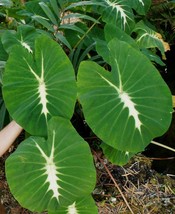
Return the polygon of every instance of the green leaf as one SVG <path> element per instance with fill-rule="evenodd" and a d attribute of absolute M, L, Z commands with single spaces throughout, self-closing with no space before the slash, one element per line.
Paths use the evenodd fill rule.
<path fill-rule="evenodd" d="M 57 26 L 58 24 L 58 23 L 53 13 L 49 7 L 47 6 L 48 5 L 43 2 L 39 2 L 39 4 L 49 19 L 52 23 L 53 24 Z"/>
<path fill-rule="evenodd" d="M 162 135 L 169 127 L 171 120 L 172 106 L 171 93 L 159 73 L 147 58 L 138 51 L 133 48 L 126 43 L 115 39 L 114 39 L 109 42 L 107 51 L 103 50 L 102 56 L 104 56 L 106 51 L 109 56 L 104 58 L 111 67 L 112 71 L 108 72 L 104 68 L 93 62 L 81 62 L 78 73 L 78 97 L 82 105 L 84 114 L 88 124 L 92 128 L 93 132 L 107 144 L 116 149 L 135 153 L 143 150 L 150 142 L 153 138 Z"/>
<path fill-rule="evenodd" d="M 64 32 L 64 35 L 68 41 L 71 46 L 72 47 L 76 46 L 80 41 L 84 34 L 88 31 L 88 28 L 84 23 L 78 22 L 74 24 L 73 23 L 73 27 L 72 24 L 63 25 L 63 28 L 60 30 Z M 82 40 L 85 42 L 88 37 L 86 37 Z M 74 26 L 77 27 L 79 28 L 74 28 Z M 65 29 L 64 27 L 65 25 Z"/>
<path fill-rule="evenodd" d="M 110 52 L 108 48 L 107 49 L 108 42 L 104 40 L 102 40 L 96 39 L 96 49 L 98 54 L 101 55 L 106 62 L 109 61 L 110 61 Z"/>
<path fill-rule="evenodd" d="M 57 0 L 50 0 L 50 3 L 53 10 L 58 19 L 60 19 L 60 13 L 61 11 L 58 5 L 58 4 Z M 59 2 L 60 2 L 60 1 L 59 0 Z"/>
<path fill-rule="evenodd" d="M 52 17 L 55 15 L 48 14 L 50 10 L 51 9 L 47 7 L 47 0 L 42 0 L 42 2 L 39 0 L 34 0 L 36 1 L 32 1 L 26 2 L 25 6 L 26 10 L 23 11 L 22 14 L 29 17 L 30 18 L 40 24 L 45 28 L 52 32 L 54 32 L 53 24 L 52 22 L 54 18 Z M 54 21 L 55 23 L 55 20 Z"/>
<path fill-rule="evenodd" d="M 102 15 L 103 20 L 107 23 L 112 23 L 115 25 L 113 26 L 118 26 L 120 29 L 125 31 L 129 33 L 131 32 L 134 26 L 134 18 L 132 10 L 130 4 L 130 2 L 126 0 L 122 0 L 118 1 L 114 0 L 102 0 L 100 3 L 101 3 L 101 7 L 99 7 L 99 12 L 103 14 Z M 94 1 L 98 4 L 99 3 L 98 1 Z"/>
<path fill-rule="evenodd" d="M 40 0 L 36 0 L 32 1 L 27 1 L 25 4 L 26 12 L 29 13 L 30 16 L 35 15 L 37 15 L 47 18 L 46 14 L 44 12 L 39 4 L 41 1 L 42 0 Z M 48 0 L 43 0 L 42 1 L 43 2 L 48 2 Z"/>
<path fill-rule="evenodd" d="M 148 11 L 150 8 L 152 2 L 150 1 L 152 0 L 130 0 L 131 6 L 138 14 L 142 15 L 146 15 Z"/>
<path fill-rule="evenodd" d="M 10 52 L 14 45 L 20 45 L 27 49 L 30 52 L 32 52 L 34 47 L 34 42 L 36 38 L 40 35 L 36 30 L 34 27 L 27 25 L 22 25 L 17 28 L 17 32 L 13 31 L 7 31 L 3 34 L 1 39 L 4 47 L 7 52 L 7 53 L 11 53 Z"/>
<path fill-rule="evenodd" d="M 3 99 L 2 101 L 0 96 L 0 117 L 1 115 L 0 124 L 0 130 L 4 127 L 6 116 L 6 112 L 7 114 L 5 105 L 3 101 Z"/>
<path fill-rule="evenodd" d="M 98 214 L 97 206 L 95 206 L 95 203 L 92 197 L 91 196 L 87 196 L 89 197 L 81 198 L 77 200 L 73 203 L 68 206 L 62 207 L 59 208 L 56 212 L 52 211 L 47 212 L 50 214 L 59 214 L 57 213 L 62 214 Z"/>
<path fill-rule="evenodd" d="M 0 88 L 2 85 L 2 78 L 5 66 L 6 62 L 4 61 L 0 61 Z"/>
<path fill-rule="evenodd" d="M 85 41 L 81 42 L 78 46 L 77 49 L 72 51 L 70 54 L 70 58 L 74 67 L 76 75 L 77 73 L 80 62 L 84 60 L 87 56 L 88 59 L 88 55 L 91 50 L 93 51 L 94 49 L 95 43 L 91 44 L 86 48 L 85 49 L 83 48 L 84 42 Z"/>
<path fill-rule="evenodd" d="M 65 8 L 65 12 L 67 10 L 75 9 L 74 8 L 83 6 L 84 7 L 90 5 L 102 5 L 101 2 L 97 2 L 92 0 L 93 1 L 79 1 L 71 4 Z"/>
<path fill-rule="evenodd" d="M 152 53 L 154 52 L 148 49 L 141 49 L 141 51 L 149 60 L 158 64 L 161 66 L 166 66 L 166 64 L 162 61 L 160 57 L 154 53 Z"/>
<path fill-rule="evenodd" d="M 13 4 L 12 0 L 1 0 L 0 5 L 0 6 L 7 7 L 12 7 L 13 5 Z"/>
<path fill-rule="evenodd" d="M 103 20 L 107 23 L 113 23 L 116 27 L 116 23 L 120 29 L 127 31 L 125 32 L 131 32 L 134 26 L 134 18 L 132 10 L 130 4 L 130 2 L 126 0 L 121 0 L 117 2 L 116 0 L 103 0 L 99 1 L 95 0 L 90 0 L 92 1 L 84 1 L 71 4 L 69 6 L 65 8 L 65 10 L 69 10 L 79 6 L 83 6 L 84 7 L 90 5 L 94 6 L 93 9 L 102 16 Z M 96 5 L 96 9 L 94 9 L 95 7 Z"/>
<path fill-rule="evenodd" d="M 55 39 L 56 38 L 66 46 L 71 50 L 72 50 L 72 48 L 70 44 L 66 38 L 65 36 L 60 33 L 56 33 L 55 35 Z"/>
<path fill-rule="evenodd" d="M 42 27 L 44 27 L 49 30 L 49 31 L 54 32 L 54 29 L 52 23 L 51 25 L 49 21 L 51 21 L 49 19 L 39 15 L 34 15 L 33 14 L 32 19 L 36 21 L 42 25 L 44 26 Z"/>
<path fill-rule="evenodd" d="M 110 23 L 107 23 L 105 26 L 104 30 L 105 34 L 106 41 L 108 42 L 114 38 L 116 38 L 122 41 L 126 42 L 132 46 L 133 47 L 137 49 L 139 49 L 138 46 L 133 38 L 126 33 L 118 27 L 117 27 L 114 25 Z"/>
<path fill-rule="evenodd" d="M 74 205 L 77 200 L 77 208 L 79 210 L 79 204 L 85 206 L 83 201 L 78 201 L 80 199 L 90 195 L 95 186 L 96 180 L 96 174 L 92 156 L 88 145 L 77 133 L 69 121 L 59 117 L 55 117 L 49 122 L 48 131 L 48 138 L 47 142 L 44 138 L 38 137 L 31 137 L 21 143 L 17 149 L 6 161 L 6 172 L 8 183 L 12 193 L 22 206 L 32 211 L 42 212 L 46 210 L 57 211 L 61 207 Z M 88 204 L 93 202 L 91 200 Z"/>
<path fill-rule="evenodd" d="M 107 43 L 111 41 L 112 39 L 116 38 L 122 41 L 126 42 L 133 47 L 138 50 L 139 48 L 137 44 L 133 38 L 132 38 L 122 30 L 114 25 L 110 23 L 107 23 L 105 26 L 104 30 L 105 36 L 105 40 L 94 39 L 96 40 L 96 49 L 100 56 L 101 55 L 105 61 L 110 61 L 110 51 L 107 47 Z"/>
<path fill-rule="evenodd" d="M 124 164 L 128 163 L 129 159 L 136 154 L 134 153 L 133 153 L 126 151 L 121 151 L 114 148 L 104 143 L 102 143 L 101 146 L 102 149 L 104 154 L 111 163 L 116 165 L 121 166 L 126 165 Z"/>
<path fill-rule="evenodd" d="M 47 132 L 47 121 L 53 116 L 61 116 L 70 119 L 72 116 L 76 99 L 76 84 L 74 72 L 72 65 L 65 53 L 59 45 L 51 39 L 45 36 L 41 36 L 36 39 L 35 46 L 35 54 L 30 53 L 22 47 L 16 47 L 12 50 L 8 61 L 7 62 L 5 72 L 3 78 L 3 94 L 6 105 L 13 119 L 19 124 L 28 132 L 31 134 L 36 135 L 46 136 Z"/>
<path fill-rule="evenodd" d="M 1 40 L 3 39 L 1 37 L 0 40 L 0 61 L 3 62 L 1 61 L 6 61 L 8 59 L 8 55 L 4 48 Z"/>
<path fill-rule="evenodd" d="M 75 19 L 79 20 L 77 19 L 83 19 L 91 21 L 95 23 L 98 23 L 99 25 L 99 21 L 98 20 L 93 18 L 93 17 L 83 14 L 77 13 L 71 13 L 67 15 L 66 15 L 61 19 L 63 20 L 68 19 L 72 19 L 77 20 Z"/>
<path fill-rule="evenodd" d="M 134 32 L 138 33 L 137 34 L 137 36 L 136 41 L 140 48 L 158 48 L 161 52 L 163 55 L 165 51 L 163 43 L 163 40 L 159 38 L 159 34 L 150 28 L 142 21 L 140 21 L 140 23 L 139 21 L 135 27 Z"/>
<path fill-rule="evenodd" d="M 68 24 L 64 24 L 60 25 L 59 29 L 62 29 L 60 30 L 64 29 L 68 29 L 79 32 L 79 33 L 84 34 L 85 34 L 84 30 L 83 30 L 74 24 L 72 23 Z"/>

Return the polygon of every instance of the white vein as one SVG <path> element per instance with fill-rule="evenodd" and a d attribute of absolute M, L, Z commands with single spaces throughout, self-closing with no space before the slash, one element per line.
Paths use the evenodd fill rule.
<path fill-rule="evenodd" d="M 127 150 L 125 153 L 125 156 L 129 157 L 129 152 Z"/>
<path fill-rule="evenodd" d="M 140 131 L 141 131 L 141 127 L 142 123 L 139 118 L 139 114 L 140 114 L 135 107 L 136 105 L 132 100 L 132 99 L 129 95 L 128 93 L 124 92 L 122 86 L 121 75 L 120 75 L 119 76 L 119 82 L 120 86 L 119 88 L 103 76 L 99 73 L 97 72 L 100 77 L 104 80 L 112 87 L 116 90 L 119 95 L 119 97 L 121 100 L 121 101 L 124 105 L 123 109 L 124 108 L 128 108 L 129 112 L 129 116 L 132 116 L 134 119 L 135 123 L 135 127 Z M 119 75 L 120 73 L 119 71 Z"/>
<path fill-rule="evenodd" d="M 42 54 L 42 60 L 41 65 L 42 63 L 41 70 L 41 77 L 39 82 L 39 86 L 38 90 L 40 95 L 40 102 L 42 105 L 42 112 L 45 116 L 47 119 L 47 115 L 49 112 L 47 108 L 47 102 L 48 104 L 47 95 L 46 86 L 44 80 L 44 59 Z"/>
<path fill-rule="evenodd" d="M 136 109 L 135 107 L 136 105 L 131 99 L 131 98 L 127 93 L 123 92 L 119 94 L 119 96 L 121 99 L 121 100 L 124 104 L 124 108 L 126 108 L 126 106 L 129 110 L 129 116 L 133 116 L 133 117 L 135 121 L 135 127 L 140 131 L 141 126 L 142 124 L 139 118 L 139 113 Z"/>
<path fill-rule="evenodd" d="M 22 42 L 21 40 L 21 45 L 25 48 L 31 53 L 33 52 L 30 46 L 25 42 Z"/>
<path fill-rule="evenodd" d="M 150 33 L 144 30 L 146 32 L 142 34 L 137 40 L 137 42 L 140 42 L 143 38 L 148 36 L 148 37 L 158 41 L 160 42 L 161 40 L 158 38 L 157 37 L 155 33 L 154 32 L 150 32 Z"/>
<path fill-rule="evenodd" d="M 103 76 L 99 73 L 97 72 L 100 77 L 104 80 L 112 87 L 119 93 L 120 93 L 120 89 L 116 86 Z"/>
<path fill-rule="evenodd" d="M 116 1 L 112 2 L 109 1 L 111 0 L 106 0 L 106 3 L 110 6 L 111 6 L 113 10 L 116 9 L 119 14 L 120 12 L 121 18 L 123 21 L 124 29 L 127 23 L 127 19 L 128 17 L 126 13 L 126 9 L 125 11 L 122 7 L 123 5 L 118 4 Z"/>
<path fill-rule="evenodd" d="M 74 202 L 73 204 L 68 206 L 67 213 L 68 214 L 78 214 L 78 210 L 76 208 L 76 203 Z"/>
<path fill-rule="evenodd" d="M 40 100 L 40 102 L 38 102 L 42 105 L 42 109 L 41 113 L 44 114 L 46 119 L 47 119 L 47 115 L 49 112 L 47 106 L 48 101 L 47 98 L 47 89 L 44 79 L 44 58 L 42 54 L 41 59 L 41 77 L 35 73 L 35 72 L 31 67 L 25 58 L 24 59 L 26 62 L 28 66 L 30 71 L 34 76 L 37 79 L 38 83 L 38 92 Z"/>
<path fill-rule="evenodd" d="M 58 185 L 57 181 L 60 180 L 57 175 L 59 174 L 58 169 L 58 168 L 54 162 L 54 156 L 55 134 L 55 130 L 53 130 L 52 148 L 51 149 L 50 156 L 47 156 L 39 145 L 36 142 L 36 146 L 40 152 L 42 156 L 45 160 L 46 162 L 44 167 L 43 168 L 45 171 L 44 175 L 45 173 L 47 176 L 47 178 L 45 182 L 46 184 L 48 181 L 49 185 L 48 189 L 47 191 L 51 190 L 53 192 L 53 196 L 52 197 L 57 199 L 58 201 L 61 194 L 59 193 L 59 189 L 62 188 Z"/>
<path fill-rule="evenodd" d="M 22 35 L 21 36 L 21 41 L 18 40 L 24 48 L 25 48 L 30 52 L 28 53 L 33 53 L 33 52 L 30 46 L 25 42 L 24 41 Z"/>
<path fill-rule="evenodd" d="M 144 3 L 143 0 L 139 0 L 139 1 L 144 7 Z"/>

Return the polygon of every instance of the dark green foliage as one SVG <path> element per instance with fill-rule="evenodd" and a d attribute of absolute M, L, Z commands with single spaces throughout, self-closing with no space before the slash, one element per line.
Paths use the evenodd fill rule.
<path fill-rule="evenodd" d="M 95 170 L 89 146 L 99 147 L 102 142 L 101 148 L 108 159 L 115 164 L 123 165 L 135 154 L 143 150 L 153 138 L 163 134 L 169 127 L 171 120 L 172 108 L 171 93 L 152 63 L 164 65 L 160 57 L 156 53 L 158 49 L 163 56 L 165 52 L 164 42 L 154 27 L 155 21 L 153 17 L 149 17 L 153 25 L 148 20 L 147 14 L 150 8 L 151 1 L 128 0 L 104 0 L 100 1 L 94 0 L 85 1 L 35 0 L 27 1 L 24 5 L 18 1 L 14 2 L 3 0 L 0 6 L 0 17 L 1 21 L 0 32 L 0 119 L 0 129 L 5 125 L 8 117 L 7 108 L 11 115 L 29 134 L 33 135 L 25 140 L 8 160 L 6 165 L 7 177 L 12 192 L 22 205 L 32 211 L 42 212 L 46 210 L 50 213 L 79 213 L 96 214 L 97 210 L 90 194 L 95 186 Z M 83 140 L 92 137 L 96 139 L 89 144 Z M 175 12 L 170 11 L 172 19 Z M 173 22 L 172 31 L 174 32 Z"/>

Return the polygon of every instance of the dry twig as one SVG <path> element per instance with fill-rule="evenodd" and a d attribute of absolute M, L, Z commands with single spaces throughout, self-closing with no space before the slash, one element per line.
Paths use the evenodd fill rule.
<path fill-rule="evenodd" d="M 123 199 L 126 204 L 126 205 L 132 214 L 134 214 L 134 213 L 131 208 L 128 202 L 123 193 L 119 187 L 111 173 L 108 168 L 104 163 L 103 161 L 94 150 L 93 152 L 97 158 L 104 167 L 106 171 L 110 177 L 114 184 L 117 189 L 121 195 Z"/>

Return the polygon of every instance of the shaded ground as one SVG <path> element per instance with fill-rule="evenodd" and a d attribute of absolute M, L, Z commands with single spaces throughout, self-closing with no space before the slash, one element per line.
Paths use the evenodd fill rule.
<path fill-rule="evenodd" d="M 124 167 L 120 167 L 112 165 L 107 163 L 107 166 L 110 170 L 118 185 L 122 191 L 124 195 L 134 214 L 169 214 L 167 213 L 175 214 L 175 181 L 172 177 L 174 175 L 162 175 L 151 169 L 151 162 L 148 158 L 141 156 L 136 156 Z M 124 213 L 124 214 L 131 213 L 126 205 L 126 204 L 114 185 L 109 176 L 103 169 L 98 169 L 98 183 L 95 190 L 97 192 L 98 190 L 99 197 L 96 197 L 97 201 L 100 199 L 100 202 L 97 202 L 99 208 L 99 213 L 101 214 Z M 97 193 L 94 195 L 97 196 Z"/>
<path fill-rule="evenodd" d="M 94 155 L 95 164 L 97 169 L 97 184 L 95 189 L 93 193 L 94 198 L 99 208 L 99 214 L 111 214 L 122 213 L 127 214 L 131 213 L 128 208 L 117 188 L 110 176 L 107 172 L 103 164 L 104 163 L 107 168 L 110 172 L 113 178 L 122 192 L 134 214 L 175 214 L 175 179 L 173 179 L 174 175 L 162 175 L 151 169 L 151 163 L 150 159 L 140 155 L 134 157 L 127 165 L 123 167 L 115 166 L 111 164 L 104 158 L 100 152 L 98 152 L 97 155 Z M 4 162 L 9 155 L 11 151 L 0 158 L 0 200 L 4 207 L 0 206 L 0 214 L 31 214 L 33 213 L 21 207 L 13 197 L 10 192 L 5 176 L 4 171 Z M 99 161 L 99 156 L 103 162 L 103 163 Z M 11 150 L 15 150 L 12 147 Z"/>

